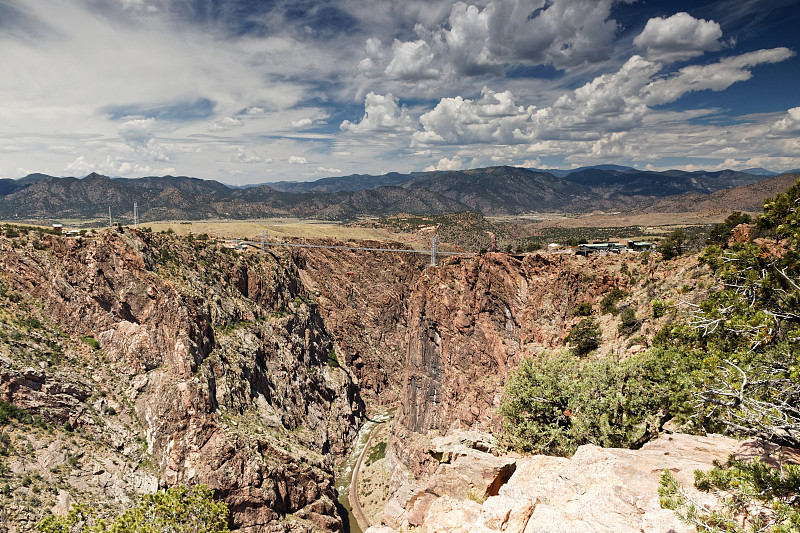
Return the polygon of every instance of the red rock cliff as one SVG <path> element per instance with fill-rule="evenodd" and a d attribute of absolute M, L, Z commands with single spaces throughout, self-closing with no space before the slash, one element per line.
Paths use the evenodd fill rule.
<path fill-rule="evenodd" d="M 113 230 L 88 239 L 27 235 L 19 239 L 0 238 L 0 281 L 15 297 L 16 313 L 36 316 L 41 342 L 17 350 L 9 344 L 9 356 L 0 359 L 0 399 L 17 404 L 53 424 L 81 431 L 63 436 L 87 442 L 84 463 L 98 464 L 97 445 L 121 460 L 106 473 L 118 482 L 120 499 L 126 491 L 147 490 L 147 482 L 136 487 L 119 482 L 153 461 L 152 475 L 163 485 L 206 483 L 230 505 L 232 528 L 251 532 L 337 530 L 343 527 L 334 507 L 333 458 L 348 447 L 363 409 L 358 390 L 345 370 L 327 362 L 333 343 L 314 304 L 301 288 L 296 268 L 288 256 L 229 252 L 209 243 L 163 235 Z M 110 498 L 99 477 L 105 471 L 91 466 L 84 494 L 70 492 L 73 501 Z M 65 357 L 46 357 L 35 349 L 45 341 L 52 342 Z M 99 350 L 91 350 L 76 339 L 81 336 L 98 341 Z M 20 520 L 36 518 L 20 510 Z M 86 404 L 100 397 L 95 407 Z M 62 440 L 60 428 L 53 438 Z M 147 444 L 143 454 L 138 443 Z"/>

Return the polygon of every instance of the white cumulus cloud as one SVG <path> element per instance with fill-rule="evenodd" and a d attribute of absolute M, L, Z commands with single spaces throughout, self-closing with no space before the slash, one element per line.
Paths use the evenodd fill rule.
<path fill-rule="evenodd" d="M 424 130 L 413 134 L 414 145 L 438 144 L 507 143 L 515 142 L 516 131 L 529 120 L 534 107 L 517 106 L 510 91 L 496 92 L 484 87 L 480 99 L 471 100 L 460 97 L 442 99 L 433 110 L 419 117 Z"/>
<path fill-rule="evenodd" d="M 437 78 L 440 73 L 438 69 L 433 67 L 434 55 L 429 45 L 424 41 L 420 40 L 408 42 L 401 42 L 395 39 L 393 47 L 392 59 L 386 67 L 384 73 L 387 78 L 395 80 L 408 80 L 412 81 Z"/>
<path fill-rule="evenodd" d="M 722 31 L 719 24 L 712 20 L 697 19 L 685 12 L 680 12 L 668 18 L 658 17 L 650 19 L 641 33 L 634 38 L 634 45 L 645 50 L 648 59 L 666 62 L 680 61 L 701 55 L 707 51 L 715 51 L 721 49 L 722 45 L 719 40 L 722 36 Z"/>
<path fill-rule="evenodd" d="M 415 122 L 406 108 L 399 105 L 399 100 L 391 94 L 381 95 L 370 92 L 365 97 L 365 113 L 360 122 L 356 123 L 345 120 L 340 125 L 341 130 L 357 133 L 397 133 L 415 130 Z"/>
<path fill-rule="evenodd" d="M 800 107 L 796 107 L 788 110 L 783 118 L 776 122 L 770 127 L 769 132 L 771 134 L 779 136 L 789 136 L 800 135 Z"/>
<path fill-rule="evenodd" d="M 517 104 L 515 96 L 509 91 L 497 92 L 484 88 L 480 99 L 472 100 L 458 96 L 441 99 L 435 108 L 419 117 L 423 128 L 412 135 L 412 146 L 489 144 L 508 145 L 549 141 L 589 142 L 584 148 L 588 153 L 612 155 L 621 152 L 622 137 L 611 134 L 639 130 L 645 125 L 652 126 L 654 121 L 647 119 L 660 115 L 652 106 L 669 103 L 692 91 L 725 89 L 736 82 L 748 79 L 751 75 L 750 69 L 760 64 L 782 61 L 792 56 L 793 52 L 785 48 L 775 48 L 729 57 L 708 65 L 685 67 L 672 74 L 662 75 L 663 64 L 635 55 L 615 72 L 601 75 L 580 87 L 557 98 L 550 106 L 539 108 Z M 794 127 L 791 114 L 777 127 L 789 130 Z M 659 121 L 675 123 L 675 113 L 664 112 Z M 682 119 L 707 114 L 707 110 L 681 113 Z"/>
<path fill-rule="evenodd" d="M 167 167 L 156 169 L 148 165 L 143 165 L 116 157 L 107 156 L 101 160 L 91 160 L 82 154 L 64 168 L 66 173 L 80 176 L 95 172 L 103 175 L 114 176 L 125 176 L 130 174 L 143 175 L 151 175 L 155 173 L 160 175 L 175 174 L 175 169 L 171 167 Z"/>
<path fill-rule="evenodd" d="M 464 168 L 465 164 L 459 156 L 455 156 L 451 159 L 447 158 L 441 158 L 436 165 L 427 166 L 424 170 L 427 171 L 437 171 L 460 170 Z"/>
<path fill-rule="evenodd" d="M 437 79 L 456 79 L 460 76 L 478 76 L 488 74 L 502 74 L 505 65 L 551 65 L 561 70 L 604 60 L 610 57 L 618 25 L 610 16 L 612 0 L 491 0 L 484 2 L 454 2 L 447 17 L 434 24 L 419 22 L 414 28 L 417 38 L 404 41 L 396 39 L 387 47 L 374 37 L 367 38 L 363 57 L 356 70 L 368 78 L 386 77 L 393 80 L 415 81 Z"/>
<path fill-rule="evenodd" d="M 238 147 L 236 154 L 231 156 L 231 161 L 235 163 L 248 164 L 271 163 L 272 159 L 268 158 L 264 158 L 254 154 L 242 147 Z"/>

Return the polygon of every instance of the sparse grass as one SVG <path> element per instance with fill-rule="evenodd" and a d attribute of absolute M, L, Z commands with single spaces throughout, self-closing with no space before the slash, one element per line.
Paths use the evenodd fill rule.
<path fill-rule="evenodd" d="M 327 364 L 328 366 L 334 368 L 338 368 L 340 365 L 334 349 L 332 346 L 329 352 L 328 351 Z"/>
<path fill-rule="evenodd" d="M 392 240 L 392 234 L 389 230 L 361 227 L 354 225 L 345 225 L 334 221 L 314 220 L 304 220 L 293 218 L 271 218 L 255 220 L 216 220 L 184 222 L 158 222 L 148 223 L 146 227 L 154 232 L 165 231 L 170 228 L 178 235 L 187 235 L 191 233 L 197 236 L 205 233 L 211 239 L 218 238 L 223 239 L 244 238 L 249 240 L 258 241 L 262 230 L 268 230 L 271 242 L 278 238 L 298 238 L 311 239 L 332 238 L 340 240 L 357 239 Z"/>
<path fill-rule="evenodd" d="M 480 504 L 484 503 L 486 499 L 482 493 L 475 487 L 471 487 L 467 493 L 467 499 L 474 501 Z"/>
<path fill-rule="evenodd" d="M 368 466 L 386 457 L 385 455 L 387 443 L 383 441 L 371 447 L 368 453 L 366 460 L 366 465 Z"/>
<path fill-rule="evenodd" d="M 79 338 L 81 339 L 80 340 L 88 345 L 93 349 L 95 350 L 99 350 L 100 348 L 100 343 L 94 337 L 90 336 L 83 336 Z"/>

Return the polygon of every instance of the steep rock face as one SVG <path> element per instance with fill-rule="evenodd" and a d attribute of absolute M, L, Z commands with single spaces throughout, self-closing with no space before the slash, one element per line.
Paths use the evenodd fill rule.
<path fill-rule="evenodd" d="M 424 442 L 418 446 L 411 444 L 431 431 L 445 433 L 451 428 L 499 429 L 500 420 L 497 411 L 502 397 L 502 386 L 508 374 L 523 358 L 560 345 L 569 328 L 577 320 L 571 312 L 579 302 L 594 299 L 616 286 L 626 286 L 627 280 L 611 268 L 595 271 L 595 276 L 585 276 L 585 263 L 565 255 L 530 255 L 521 260 L 504 254 L 487 254 L 480 257 L 465 259 L 449 259 L 437 268 L 432 268 L 417 282 L 409 303 L 409 334 L 403 395 L 395 429 L 396 454 L 418 475 L 436 467 L 424 451 Z"/>
<path fill-rule="evenodd" d="M 415 280 L 420 276 L 429 260 L 425 255 L 413 253 L 310 249 L 297 252 L 295 261 L 300 269 L 300 278 L 306 288 L 315 298 L 328 330 L 335 338 L 347 362 L 354 370 L 358 378 L 362 396 L 381 405 L 397 400 L 402 385 L 403 367 L 406 355 L 409 332 L 407 320 L 408 306 Z M 393 245 L 383 242 L 359 241 L 356 247 L 386 248 Z M 331 241 L 327 244 L 342 246 L 346 243 Z"/>
<path fill-rule="evenodd" d="M 316 308 L 300 289 L 296 270 L 288 256 L 237 254 L 205 242 L 132 232 L 108 231 L 87 240 L 52 236 L 0 239 L 0 270 L 3 283 L 21 296 L 25 311 L 37 317 L 38 325 L 56 332 L 51 335 L 65 357 L 52 365 L 36 346 L 17 351 L 12 343 L 0 362 L 0 399 L 26 409 L 53 424 L 68 424 L 123 459 L 135 470 L 147 471 L 162 485 L 206 483 L 230 505 L 232 526 L 243 531 L 341 530 L 341 522 L 334 507 L 333 454 L 342 453 L 352 440 L 363 406 L 356 387 L 344 369 L 326 364 L 333 345 Z M 76 340 L 79 336 L 100 344 L 96 351 Z M 140 483 L 117 492 L 147 490 L 151 485 Z M 87 405 L 99 389 L 103 393 L 98 405 Z M 87 488 L 100 482 L 90 476 Z"/>

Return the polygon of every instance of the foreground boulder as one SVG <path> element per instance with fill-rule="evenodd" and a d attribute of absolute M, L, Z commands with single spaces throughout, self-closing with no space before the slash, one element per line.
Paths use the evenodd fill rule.
<path fill-rule="evenodd" d="M 421 487 L 416 494 L 405 494 L 407 507 L 402 514 L 397 512 L 398 501 L 390 502 L 383 526 L 369 528 L 366 533 L 387 533 L 418 525 L 423 533 L 457 533 L 502 531 L 506 533 L 533 533 L 538 531 L 631 533 L 650 532 L 688 532 L 694 529 L 680 522 L 675 514 L 659 506 L 658 490 L 660 475 L 668 468 L 698 502 L 710 505 L 716 503 L 713 496 L 693 490 L 694 471 L 711 469 L 713 460 L 724 461 L 731 453 L 746 456 L 762 455 L 766 452 L 752 445 L 717 435 L 699 436 L 673 434 L 660 437 L 638 450 L 603 448 L 592 445 L 581 446 L 572 458 L 537 456 L 516 459 L 513 475 L 495 493 L 483 499 L 473 491 L 466 499 L 445 493 L 432 498 L 432 487 L 443 486 L 436 473 L 423 491 Z M 447 467 L 458 468 L 458 459 Z"/>

